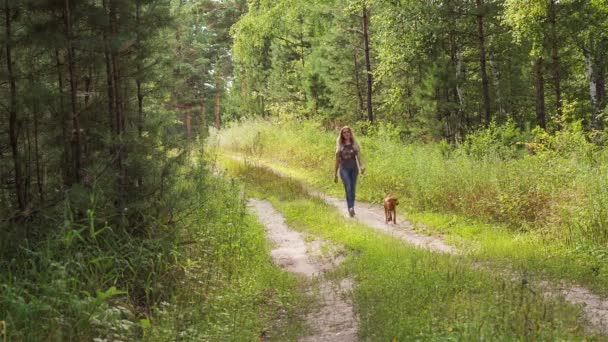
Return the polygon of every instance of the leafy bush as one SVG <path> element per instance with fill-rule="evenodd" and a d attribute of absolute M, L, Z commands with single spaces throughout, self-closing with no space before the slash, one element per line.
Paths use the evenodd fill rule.
<path fill-rule="evenodd" d="M 518 128 L 513 121 L 508 121 L 503 125 L 499 125 L 493 121 L 488 128 L 478 130 L 468 135 L 462 147 L 463 151 L 469 155 L 479 159 L 483 158 L 494 157 L 501 159 L 517 158 L 523 156 L 524 152 L 523 146 L 532 139 L 531 134 Z"/>

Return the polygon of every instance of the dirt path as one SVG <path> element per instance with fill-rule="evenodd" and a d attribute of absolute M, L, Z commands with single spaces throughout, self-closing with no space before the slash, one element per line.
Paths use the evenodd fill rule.
<path fill-rule="evenodd" d="M 401 216 L 397 216 L 397 225 L 389 224 L 384 224 L 384 211 L 381 206 L 363 202 L 357 200 L 356 205 L 356 219 L 367 225 L 397 238 L 404 240 L 413 245 L 423 248 L 429 249 L 433 251 L 452 254 L 459 254 L 456 248 L 444 242 L 441 238 L 418 233 L 413 230 L 413 224 L 407 221 L 399 220 Z M 345 200 L 336 198 L 332 196 L 327 195 L 309 187 L 305 188 L 310 195 L 320 198 L 328 204 L 337 208 L 345 217 L 350 218 L 346 207 Z M 258 167 L 262 167 L 276 174 L 281 177 L 291 178 L 291 176 L 264 163 L 257 161 L 253 164 Z M 246 163 L 252 162 L 236 155 L 232 155 L 231 158 Z"/>
<path fill-rule="evenodd" d="M 539 284 L 552 290 L 551 291 L 550 295 L 557 293 L 561 294 L 569 303 L 576 305 L 581 305 L 586 319 L 590 325 L 589 330 L 608 335 L 608 298 L 603 298 L 593 293 L 588 289 L 577 285 L 561 284 L 557 285 L 544 281 Z"/>
<path fill-rule="evenodd" d="M 444 242 L 441 238 L 421 234 L 413 231 L 413 223 L 406 221 L 399 221 L 400 216 L 397 217 L 398 225 L 385 224 L 383 208 L 378 205 L 357 201 L 355 219 L 369 226 L 421 248 L 425 248 L 433 251 L 451 254 L 459 254 L 460 251 Z M 587 288 L 574 284 L 563 283 L 557 284 L 553 282 L 540 280 L 534 284 L 544 291 L 546 295 L 552 297 L 563 296 L 566 301 L 574 305 L 581 305 L 589 330 L 608 335 L 608 298 L 598 296 Z M 327 195 L 309 187 L 305 186 L 309 194 L 319 198 L 328 204 L 337 208 L 345 217 L 349 218 L 344 200 Z M 506 278 L 514 278 L 513 272 L 508 270 L 497 270 L 483 261 L 472 265 L 484 271 L 504 273 Z M 256 166 L 265 168 L 281 177 L 293 178 L 291 176 L 263 162 L 255 162 Z M 234 159 L 244 161 L 243 157 L 235 156 L 230 156 Z"/>
<path fill-rule="evenodd" d="M 355 218 L 368 226 L 384 232 L 390 235 L 408 242 L 418 247 L 425 248 L 434 251 L 443 253 L 456 254 L 458 253 L 457 249 L 446 243 L 440 238 L 421 234 L 414 231 L 412 222 L 401 220 L 398 214 L 397 219 L 397 225 L 385 224 L 384 210 L 381 206 L 373 204 L 357 201 L 355 209 L 356 213 Z M 350 217 L 346 208 L 345 201 L 331 196 L 314 191 L 310 193 L 322 199 L 327 203 L 337 208 L 346 218 Z"/>
<path fill-rule="evenodd" d="M 349 295 L 352 290 L 352 282 L 349 278 L 341 280 L 339 283 L 330 281 L 323 276 L 324 272 L 334 269 L 343 259 L 324 255 L 320 248 L 327 244 L 319 240 L 307 241 L 301 233 L 291 230 L 285 223 L 283 216 L 267 201 L 263 200 L 252 199 L 248 202 L 250 208 L 257 216 L 259 220 L 266 228 L 269 237 L 274 244 L 271 254 L 274 262 L 290 272 L 297 274 L 305 278 L 309 294 L 318 298 L 318 305 L 307 315 L 306 320 L 312 331 L 312 334 L 301 339 L 302 342 L 325 341 L 357 341 L 357 325 Z"/>

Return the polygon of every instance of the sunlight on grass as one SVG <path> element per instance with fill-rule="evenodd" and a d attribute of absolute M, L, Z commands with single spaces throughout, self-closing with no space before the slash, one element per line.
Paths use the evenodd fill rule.
<path fill-rule="evenodd" d="M 277 209 L 283 213 L 290 227 L 303 232 L 315 234 L 344 245 L 349 253 L 341 271 L 353 275 L 357 285 L 354 294 L 356 309 L 360 319 L 360 336 L 364 339 L 387 341 L 396 338 L 403 340 L 421 339 L 426 340 L 532 340 L 581 339 L 585 334 L 580 322 L 580 310 L 559 300 L 547 300 L 542 292 L 523 281 L 508 281 L 495 274 L 490 274 L 471 267 L 468 258 L 438 254 L 408 246 L 401 242 L 341 216 L 338 212 L 321 201 L 307 195 L 297 181 L 278 177 L 266 170 L 243 165 L 237 162 L 226 160 L 223 165 L 235 176 L 247 184 L 246 190 L 251 195 L 269 199 Z"/>
<path fill-rule="evenodd" d="M 593 168 L 586 163 L 552 155 L 503 161 L 498 159 L 476 160 L 466 155 L 445 152 L 440 145 L 403 145 L 382 136 L 361 137 L 364 155 L 368 165 L 366 175 L 359 179 L 357 197 L 362 200 L 378 203 L 388 191 L 400 196 L 400 214 L 424 229 L 423 233 L 443 235 L 447 241 L 462 247 L 472 256 L 557 279 L 576 281 L 601 293 L 608 293 L 608 252 L 602 243 L 588 237 L 598 233 L 604 223 L 602 208 L 608 206 L 597 192 L 604 183 L 605 168 Z M 334 133 L 321 130 L 312 122 L 281 124 L 259 120 L 233 126 L 212 138 L 218 149 L 218 153 L 237 154 L 269 166 L 331 195 L 343 197 L 342 184 L 334 185 L 332 176 L 333 164 Z"/>

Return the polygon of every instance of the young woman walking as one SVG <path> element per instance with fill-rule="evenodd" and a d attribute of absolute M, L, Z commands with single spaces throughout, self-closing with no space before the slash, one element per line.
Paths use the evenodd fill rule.
<path fill-rule="evenodd" d="M 334 181 L 336 183 L 339 175 L 344 185 L 348 211 L 352 218 L 355 214 L 354 208 L 356 184 L 359 172 L 364 173 L 365 169 L 361 158 L 360 147 L 351 130 L 348 126 L 344 126 L 341 130 L 336 142 L 335 164 L 334 175 Z"/>

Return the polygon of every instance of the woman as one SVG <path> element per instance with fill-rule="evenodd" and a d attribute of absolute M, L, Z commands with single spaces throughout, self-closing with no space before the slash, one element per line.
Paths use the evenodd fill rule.
<path fill-rule="evenodd" d="M 351 217 L 355 215 L 354 209 L 356 182 L 359 171 L 363 174 L 365 170 L 361 158 L 360 148 L 351 130 L 348 126 L 344 126 L 341 130 L 336 142 L 336 147 L 334 177 L 334 182 L 337 182 L 338 174 L 339 174 L 345 187 L 346 199 L 348 210 Z"/>

